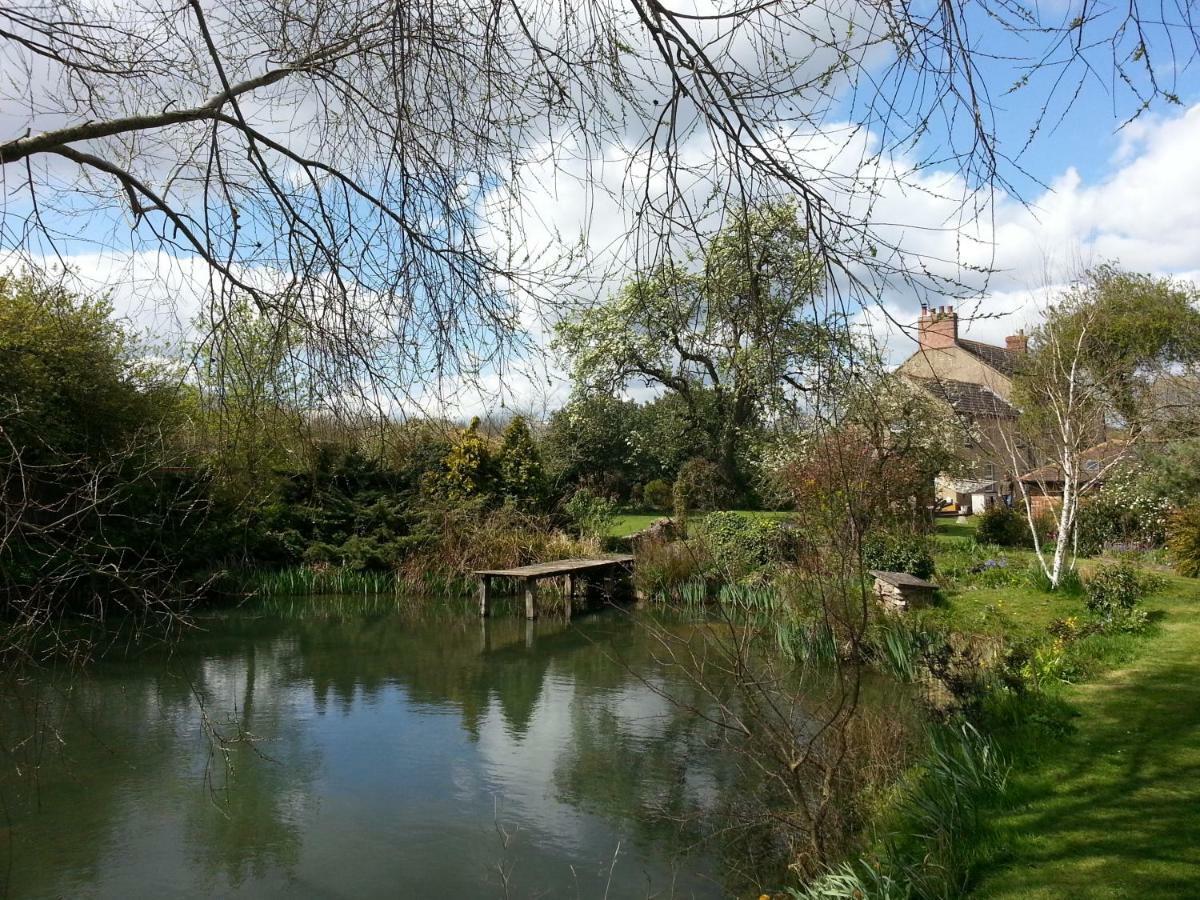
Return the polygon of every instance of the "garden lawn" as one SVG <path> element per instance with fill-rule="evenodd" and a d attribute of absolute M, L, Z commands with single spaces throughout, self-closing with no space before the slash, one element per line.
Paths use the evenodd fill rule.
<path fill-rule="evenodd" d="M 614 520 L 609 531 L 609 535 L 615 537 L 627 537 L 644 529 L 656 521 L 670 514 L 666 512 L 625 512 L 618 515 Z M 766 518 L 783 519 L 792 514 L 786 511 L 759 511 L 737 510 L 738 514 L 753 518 Z M 697 519 L 701 518 L 705 513 L 690 514 Z"/>
<path fill-rule="evenodd" d="M 1175 898 L 1200 896 L 1200 581 L 1173 577 L 1168 590 L 1146 603 L 1159 616 L 1151 635 L 1127 644 L 1127 661 L 1083 684 L 1064 687 L 1062 697 L 1076 712 L 1070 733 L 1041 747 L 1025 748 L 1032 758 L 1023 758 L 1011 777 L 1004 812 L 991 822 L 1001 853 L 979 870 L 974 896 L 990 898 Z M 966 604 L 966 595 L 950 602 Z"/>

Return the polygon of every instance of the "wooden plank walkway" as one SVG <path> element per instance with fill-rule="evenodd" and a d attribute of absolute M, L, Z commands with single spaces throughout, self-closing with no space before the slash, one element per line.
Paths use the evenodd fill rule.
<path fill-rule="evenodd" d="M 578 579 L 582 576 L 600 574 L 610 578 L 616 568 L 631 569 L 634 559 L 633 555 L 623 554 L 600 558 L 575 558 L 558 560 L 505 569 L 486 569 L 473 572 L 479 579 L 480 614 L 485 617 L 490 615 L 492 578 L 510 578 L 524 580 L 526 617 L 532 619 L 537 617 L 537 582 L 542 579 L 566 576 L 567 582 L 565 605 L 566 619 L 571 618 Z"/>

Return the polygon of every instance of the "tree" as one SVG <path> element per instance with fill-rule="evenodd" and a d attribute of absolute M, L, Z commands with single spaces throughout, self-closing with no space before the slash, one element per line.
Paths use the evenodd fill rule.
<path fill-rule="evenodd" d="M 637 404 L 610 395 L 574 396 L 566 405 L 551 416 L 543 438 L 542 448 L 547 474 L 556 492 L 563 492 L 570 486 L 586 484 L 599 488 L 607 495 L 626 496 L 631 486 L 642 477 L 643 465 L 630 443 L 630 436 L 638 425 L 639 411 Z"/>
<path fill-rule="evenodd" d="M 106 299 L 77 296 L 34 278 L 0 278 L 0 611 L 3 615 L 0 657 L 30 653 L 86 655 L 88 640 L 73 645 L 57 629 L 65 615 L 81 612 L 102 623 L 113 604 L 129 614 L 133 623 L 151 619 L 173 624 L 192 597 L 189 575 L 195 574 L 197 533 L 208 512 L 203 483 L 186 469 L 175 439 L 186 414 L 173 369 L 150 361 L 134 333 L 115 319 Z"/>
<path fill-rule="evenodd" d="M 487 498 L 494 486 L 494 459 L 487 439 L 479 433 L 480 421 L 477 416 L 452 442 L 443 464 L 444 470 L 438 479 L 437 488 L 449 499 L 455 502 Z"/>
<path fill-rule="evenodd" d="M 181 411 L 172 373 L 166 366 L 150 364 L 136 336 L 114 318 L 111 303 L 105 298 L 75 295 L 58 285 L 31 277 L 0 277 L 0 415 L 7 438 L 29 464 L 71 456 L 84 456 L 95 459 L 121 452 L 142 431 L 177 427 Z"/>
<path fill-rule="evenodd" d="M 813 297 L 820 285 L 822 268 L 812 252 L 807 230 L 801 225 L 796 204 L 782 203 L 755 209 L 738 209 L 691 268 L 665 264 L 630 282 L 604 304 L 562 323 L 557 330 L 558 344 L 572 360 L 572 377 L 584 392 L 613 393 L 636 381 L 672 392 L 686 401 L 692 419 L 698 426 L 704 419 L 703 405 L 710 397 L 719 416 L 713 457 L 732 486 L 745 484 L 738 453 L 744 436 L 784 403 L 813 389 L 816 363 L 831 352 L 838 352 L 839 332 L 835 319 L 818 320 L 813 316 Z"/>
<path fill-rule="evenodd" d="M 269 476 L 274 468 L 299 465 L 301 449 L 308 446 L 305 413 L 311 410 L 312 396 L 302 358 L 303 348 L 294 329 L 282 326 L 260 313 L 243 297 L 224 313 L 227 327 L 210 333 L 203 318 L 195 323 L 201 334 L 209 333 L 196 350 L 196 380 L 200 395 L 199 424 L 205 448 L 233 496 L 240 499 L 258 497 L 272 488 Z"/>
<path fill-rule="evenodd" d="M 1169 397 L 1160 390 L 1163 378 L 1194 374 L 1200 362 L 1200 314 L 1195 287 L 1168 279 L 1129 273 L 1107 264 L 1088 272 L 1058 298 L 1030 339 L 1030 352 L 1014 381 L 1013 400 L 1021 411 L 1018 430 L 999 434 L 1012 470 L 1022 472 L 1024 459 L 1033 458 L 1041 465 L 1017 482 L 1037 558 L 1052 587 L 1057 587 L 1065 571 L 1073 566 L 1077 550 L 1077 523 L 1081 498 L 1112 474 L 1161 424 Z M 1054 547 L 1049 551 L 1038 528 L 1030 484 L 1048 497 L 1062 491 L 1056 502 L 1041 507 L 1053 521 Z M 1110 430 L 1111 438 L 1098 448 Z"/>
<path fill-rule="evenodd" d="M 500 489 L 507 502 L 537 507 L 544 503 L 546 492 L 545 476 L 539 452 L 525 417 L 517 415 L 513 417 L 504 431 L 497 457 Z"/>

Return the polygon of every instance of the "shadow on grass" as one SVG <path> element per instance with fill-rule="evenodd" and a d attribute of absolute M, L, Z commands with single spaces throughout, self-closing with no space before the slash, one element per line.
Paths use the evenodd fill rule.
<path fill-rule="evenodd" d="M 1011 810 L 994 823 L 995 837 L 1009 851 L 979 871 L 979 897 L 1186 897 L 1200 894 L 1200 657 L 1196 618 L 1188 617 L 1186 642 L 1178 635 L 1161 654 L 1151 645 L 1135 668 L 1114 672 L 1080 694 L 1074 732 L 1039 751 L 1037 768 L 1013 776 L 1006 805 Z"/>

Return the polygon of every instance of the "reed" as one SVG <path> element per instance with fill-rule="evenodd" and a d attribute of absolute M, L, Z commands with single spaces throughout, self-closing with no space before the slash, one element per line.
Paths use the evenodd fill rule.
<path fill-rule="evenodd" d="M 394 574 L 389 572 L 365 572 L 342 568 L 315 569 L 308 567 L 294 567 L 280 570 L 250 570 L 239 575 L 237 579 L 242 591 L 266 598 L 279 597 L 320 595 L 395 596 L 400 592 L 400 583 Z"/>

